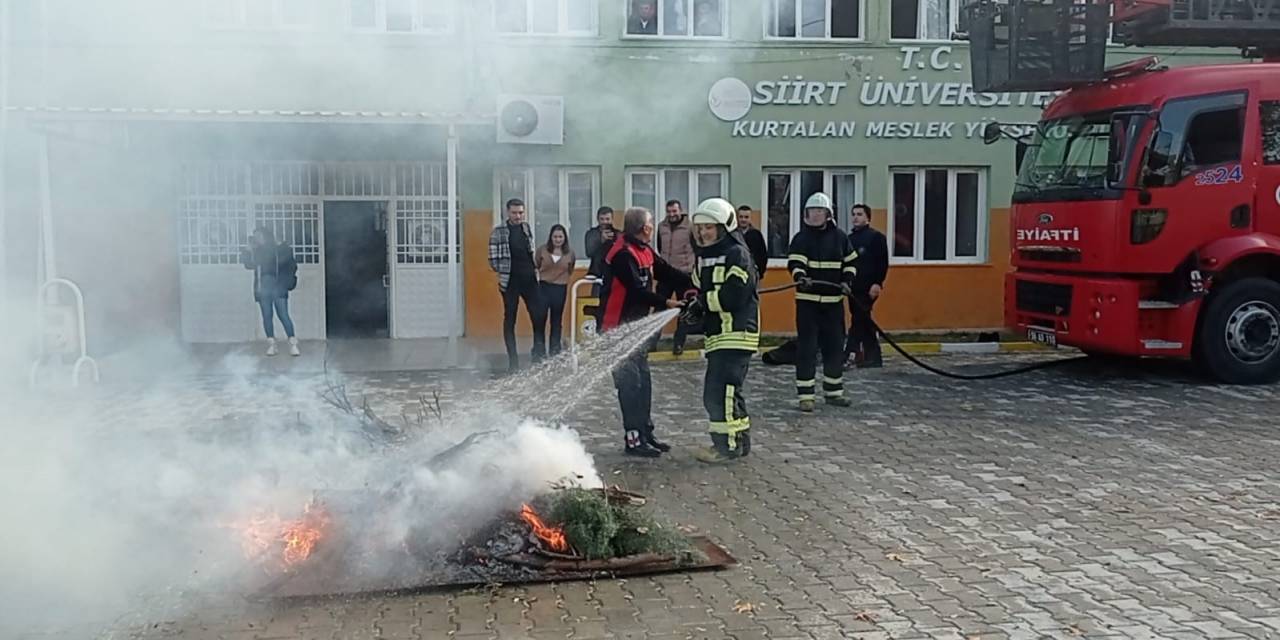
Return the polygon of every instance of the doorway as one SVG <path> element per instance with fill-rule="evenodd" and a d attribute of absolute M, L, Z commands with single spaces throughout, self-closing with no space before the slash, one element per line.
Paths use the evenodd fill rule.
<path fill-rule="evenodd" d="M 325 201 L 324 206 L 324 265 L 325 269 L 327 334 L 330 338 L 389 338 L 389 290 L 387 218 L 388 203 L 375 201 Z"/>

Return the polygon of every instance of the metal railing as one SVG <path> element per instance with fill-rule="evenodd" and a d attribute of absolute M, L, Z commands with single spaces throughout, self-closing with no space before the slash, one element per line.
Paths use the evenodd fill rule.
<path fill-rule="evenodd" d="M 96 361 L 87 355 L 87 341 L 84 299 L 81 289 L 72 281 L 60 277 L 46 281 L 38 291 L 37 334 L 39 338 L 38 354 L 29 371 L 29 385 L 36 388 L 39 368 L 46 356 L 46 320 L 47 292 L 54 286 L 60 285 L 70 289 L 75 299 L 77 327 L 76 336 L 79 354 L 72 371 L 72 387 L 79 387 L 81 368 L 87 365 L 91 368 L 93 382 L 98 383 L 101 379 Z"/>

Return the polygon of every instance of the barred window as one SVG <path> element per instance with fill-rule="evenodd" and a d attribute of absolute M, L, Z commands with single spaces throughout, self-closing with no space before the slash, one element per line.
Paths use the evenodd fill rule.
<path fill-rule="evenodd" d="M 271 229 L 277 241 L 286 243 L 292 247 L 296 261 L 300 264 L 319 264 L 320 253 L 318 225 L 319 219 L 319 206 L 315 203 L 272 202 L 255 204 L 255 226 L 263 226 Z"/>
<path fill-rule="evenodd" d="M 448 206 L 446 197 L 425 199 L 396 199 L 396 259 L 398 264 L 448 264 Z M 461 241 L 461 226 L 455 226 L 458 244 L 455 248 L 455 260 L 460 259 Z"/>
<path fill-rule="evenodd" d="M 247 206 L 243 201 L 222 199 L 193 199 L 183 199 L 179 206 L 179 235 L 180 239 L 179 256 L 182 264 L 216 265 L 238 264 L 241 247 L 247 246 L 250 226 Z"/>

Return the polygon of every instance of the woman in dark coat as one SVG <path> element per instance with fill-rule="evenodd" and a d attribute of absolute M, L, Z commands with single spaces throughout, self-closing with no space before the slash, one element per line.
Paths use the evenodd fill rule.
<path fill-rule="evenodd" d="M 297 265 L 292 249 L 285 243 L 277 242 L 271 229 L 267 227 L 259 227 L 254 232 L 250 246 L 241 251 L 241 261 L 245 268 L 254 271 L 254 299 L 260 306 L 264 330 L 268 341 L 267 356 L 274 356 L 277 352 L 274 330 L 273 310 L 284 328 L 290 345 L 290 355 L 299 356 L 300 351 L 288 307 L 289 292 L 295 288 L 297 281 Z"/>

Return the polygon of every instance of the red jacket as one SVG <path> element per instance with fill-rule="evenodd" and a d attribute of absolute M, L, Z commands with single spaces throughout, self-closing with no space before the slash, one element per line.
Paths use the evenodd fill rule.
<path fill-rule="evenodd" d="M 683 292 L 693 288 L 690 276 L 673 267 L 655 253 L 649 245 L 629 236 L 620 235 L 606 253 L 602 287 L 599 325 L 600 331 L 609 331 L 621 325 L 648 316 L 654 308 L 665 308 L 666 301 L 653 292 L 654 278 Z"/>

